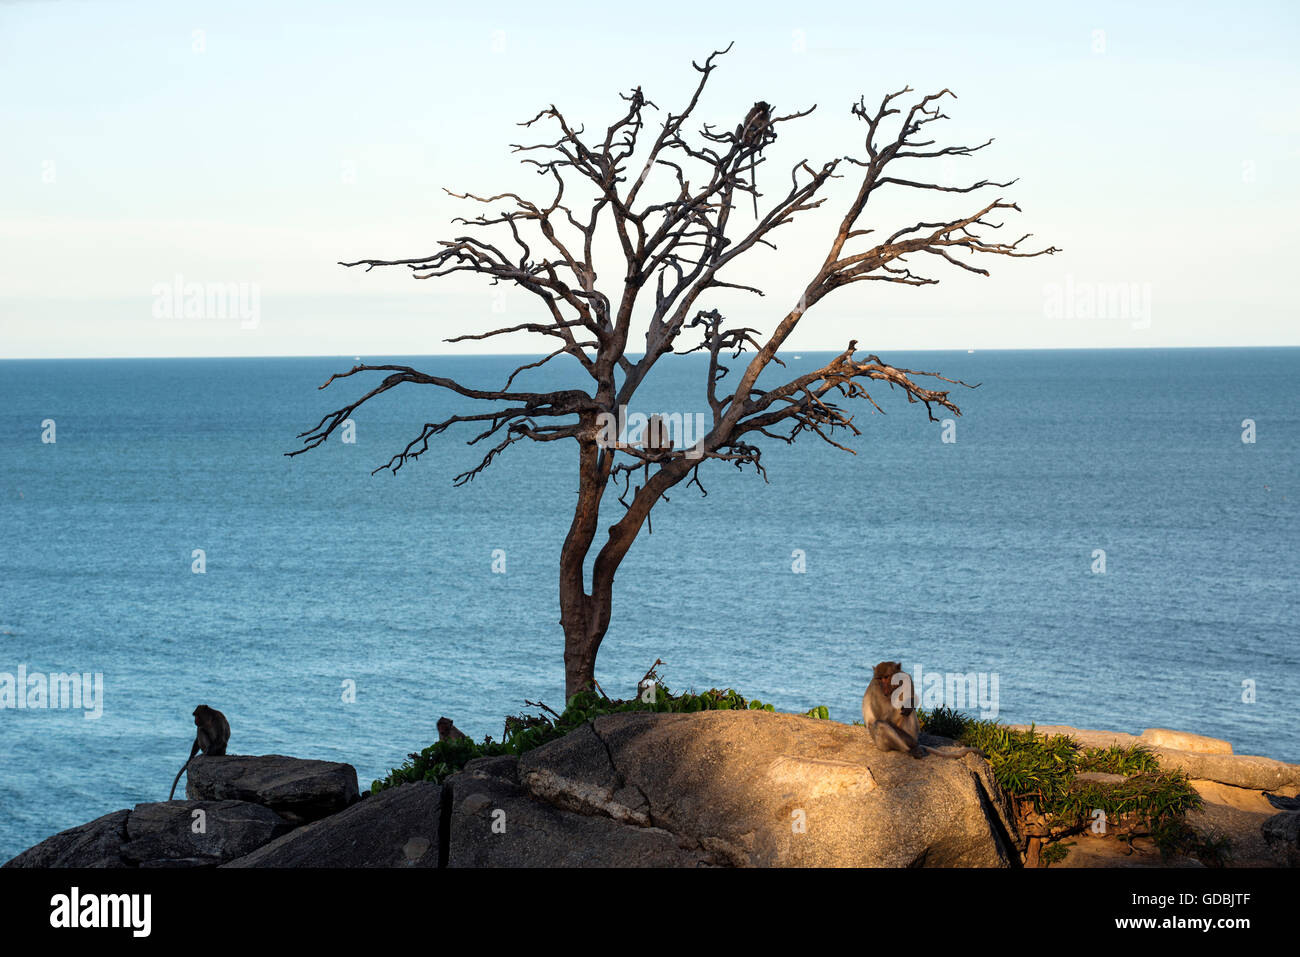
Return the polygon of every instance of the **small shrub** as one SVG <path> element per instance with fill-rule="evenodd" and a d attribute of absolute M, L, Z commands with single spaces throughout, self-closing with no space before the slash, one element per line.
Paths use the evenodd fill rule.
<path fill-rule="evenodd" d="M 1065 860 L 1068 855 L 1068 849 L 1073 846 L 1073 842 L 1054 842 L 1041 849 L 1040 856 L 1040 860 L 1044 866 L 1049 866 Z"/>
<path fill-rule="evenodd" d="M 956 740 L 960 738 L 970 723 L 970 719 L 949 708 L 941 707 L 931 712 L 917 711 L 922 730 L 928 734 L 950 738 Z"/>
<path fill-rule="evenodd" d="M 1106 748 L 1093 748 L 1085 749 L 1078 763 L 1078 770 L 1083 771 L 1125 774 L 1156 772 L 1160 771 L 1160 764 L 1153 751 L 1142 745 L 1135 745 L 1127 747 L 1113 745 Z"/>

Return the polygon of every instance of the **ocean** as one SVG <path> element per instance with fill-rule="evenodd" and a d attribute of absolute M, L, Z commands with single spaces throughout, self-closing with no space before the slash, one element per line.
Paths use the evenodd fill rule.
<path fill-rule="evenodd" d="M 607 693 L 627 696 L 654 660 L 673 691 L 729 686 L 791 712 L 826 704 L 833 720 L 854 721 L 873 663 L 888 658 L 928 674 L 996 677 L 998 720 L 1134 731 L 1162 726 L 1225 738 L 1238 750 L 1300 763 L 1297 547 L 1300 543 L 1300 348 L 885 354 L 889 362 L 982 384 L 953 392 L 964 414 L 946 426 L 883 386 L 871 391 L 886 415 L 859 401 L 851 455 L 810 436 L 763 445 L 768 480 L 716 461 L 701 469 L 706 495 L 681 485 L 659 504 L 617 576 L 614 616 L 596 674 Z M 524 698 L 563 707 L 562 633 L 558 624 L 558 553 L 572 513 L 577 449 L 571 442 L 514 445 L 470 485 L 454 489 L 451 478 L 483 457 L 468 428 L 447 433 L 396 475 L 371 473 L 429 423 L 472 404 L 430 387 L 402 386 L 355 414 L 355 436 L 288 459 L 298 434 L 365 388 L 363 375 L 316 387 L 354 362 L 348 358 L 0 360 L 0 674 L 102 673 L 101 715 L 68 708 L 0 709 L 0 862 L 55 832 L 138 802 L 162 800 L 191 746 L 193 706 L 205 702 L 229 716 L 232 753 L 276 753 L 352 762 L 363 786 L 436 738 L 435 720 L 446 714 L 472 736 L 501 735 L 503 715 L 525 711 Z M 652 375 L 634 412 L 704 412 L 702 359 L 696 356 L 670 359 Z M 373 357 L 499 389 L 519 357 Z M 583 384 L 581 369 L 553 363 L 516 381 L 531 390 Z M 830 354 L 785 354 L 789 372 L 815 368 Z M 622 512 L 610 494 L 602 526 Z"/>

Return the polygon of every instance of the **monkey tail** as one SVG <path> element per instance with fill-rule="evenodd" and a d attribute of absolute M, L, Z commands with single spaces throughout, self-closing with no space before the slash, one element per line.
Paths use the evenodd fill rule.
<path fill-rule="evenodd" d="M 192 758 L 187 760 L 183 766 L 178 772 L 174 780 L 169 794 L 168 801 L 172 800 L 180 777 L 186 770 Z"/>
<path fill-rule="evenodd" d="M 953 759 L 961 758 L 967 754 L 976 754 L 982 758 L 986 757 L 979 748 L 969 747 L 936 748 L 931 746 L 921 745 L 925 752 L 936 756 Z"/>

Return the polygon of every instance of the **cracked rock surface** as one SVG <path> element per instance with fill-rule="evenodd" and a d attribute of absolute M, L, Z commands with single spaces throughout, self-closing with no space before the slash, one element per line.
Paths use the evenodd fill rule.
<path fill-rule="evenodd" d="M 141 803 L 131 810 L 121 810 L 56 835 L 15 857 L 5 867 L 151 868 L 156 867 L 211 867 L 241 856 L 286 832 L 290 826 L 271 809 L 243 801 L 185 801 Z"/>
<path fill-rule="evenodd" d="M 789 715 L 723 711 L 692 714 L 623 714 L 606 716 L 519 758 L 514 780 L 471 770 L 447 780 L 452 793 L 450 866 L 606 864 L 610 865 L 839 866 L 1009 866 L 1017 859 L 1018 830 L 985 762 L 976 757 L 921 759 L 876 751 L 862 728 Z"/>
<path fill-rule="evenodd" d="M 246 801 L 271 808 L 292 825 L 304 824 L 342 811 L 358 800 L 359 794 L 355 769 L 346 763 L 304 759 L 278 755 L 251 756 L 241 755 L 206 756 L 198 755 L 190 761 L 186 787 L 186 798 L 211 801 L 232 800 Z"/>
<path fill-rule="evenodd" d="M 343 867 L 348 868 L 403 867 L 433 868 L 439 865 L 439 836 L 441 787 L 431 783 L 418 782 L 386 790 L 351 806 L 342 812 L 296 829 L 225 865 L 232 868 L 263 867 Z"/>

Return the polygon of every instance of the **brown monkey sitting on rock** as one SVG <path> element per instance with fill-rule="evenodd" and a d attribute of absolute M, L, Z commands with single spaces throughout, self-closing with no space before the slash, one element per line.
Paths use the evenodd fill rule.
<path fill-rule="evenodd" d="M 442 716 L 437 720 L 437 725 L 439 741 L 443 741 L 461 739 L 465 739 L 469 737 L 455 726 L 452 719 Z"/>
<path fill-rule="evenodd" d="M 919 759 L 927 753 L 947 758 L 958 758 L 971 752 L 984 757 L 979 749 L 967 747 L 961 748 L 938 749 L 919 744 L 920 725 L 915 710 L 912 679 L 901 667 L 900 662 L 881 662 L 875 666 L 873 677 L 862 698 L 862 713 L 864 722 L 875 746 L 882 751 L 900 751 Z"/>

